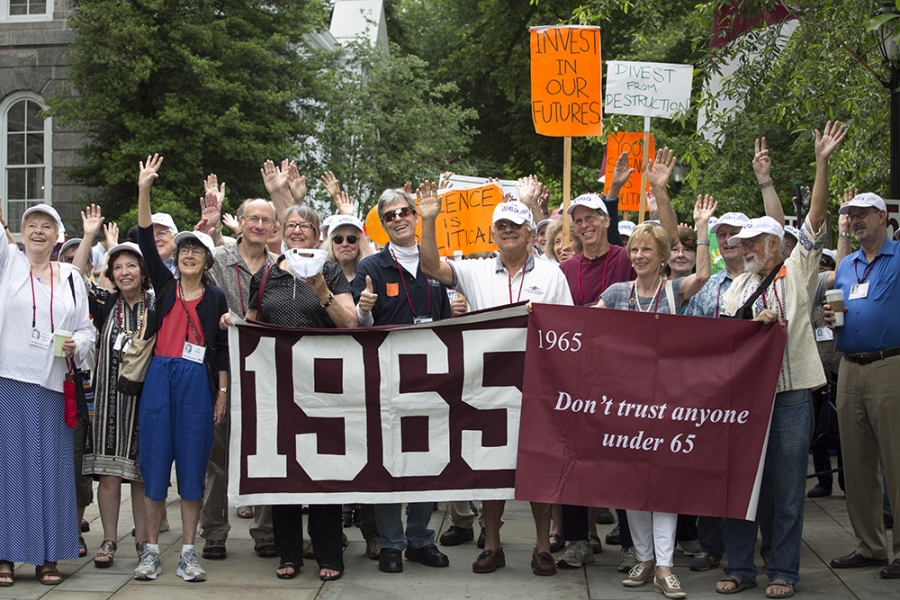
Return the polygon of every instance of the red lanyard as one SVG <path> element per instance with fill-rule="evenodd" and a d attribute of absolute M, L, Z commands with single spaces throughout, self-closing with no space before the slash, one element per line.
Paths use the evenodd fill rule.
<path fill-rule="evenodd" d="M 778 296 L 777 291 L 777 285 L 778 277 L 773 282 L 773 293 L 779 308 L 780 313 L 785 319 L 786 317 L 783 306 Z M 767 301 L 765 291 L 764 289 L 762 292 L 762 298 L 764 307 L 767 307 Z"/>
<path fill-rule="evenodd" d="M 581 274 L 582 262 L 585 258 L 583 252 L 579 261 L 577 279 L 578 291 L 581 305 L 585 305 L 582 291 Z M 606 288 L 605 284 L 607 269 L 610 260 L 609 253 L 607 251 L 601 283 L 600 295 Z"/>
<path fill-rule="evenodd" d="M 418 317 L 408 292 L 402 267 L 392 249 L 391 248 L 391 253 L 395 261 L 400 277 L 400 278 L 409 307 L 414 317 Z M 425 278 L 427 297 L 427 304 L 428 316 L 431 316 L 430 291 L 430 286 L 427 275 Z"/>
<path fill-rule="evenodd" d="M 516 302 L 520 302 L 524 282 L 525 274 L 525 264 L 522 267 L 522 277 L 520 283 L 520 287 L 518 292 L 518 296 Z M 509 299 L 509 303 L 513 305 L 512 294 L 512 281 L 513 277 L 509 273 L 507 268 L 508 277 Z"/>
<path fill-rule="evenodd" d="M 243 315 L 247 313 L 245 306 L 242 288 L 241 281 L 241 274 L 239 268 L 237 264 L 235 264 L 236 279 L 241 303 L 241 314 Z"/>
<path fill-rule="evenodd" d="M 178 286 L 178 295 L 185 312 L 190 330 L 190 331 L 194 336 L 195 343 L 199 344 L 199 337 L 193 325 L 190 314 L 186 305 L 184 298 L 183 290 L 180 280 Z M 189 342 L 189 336 L 188 332 L 185 332 L 185 342 Z"/>
<path fill-rule="evenodd" d="M 142 291 L 141 304 L 141 309 L 138 318 L 138 325 L 136 331 L 127 331 L 124 319 L 123 319 L 121 306 L 124 301 L 121 295 L 121 293 L 117 299 L 117 320 L 120 330 L 124 331 L 128 334 L 133 334 L 141 330 L 146 313 L 146 293 Z"/>
<path fill-rule="evenodd" d="M 854 272 L 859 285 L 865 282 L 872 270 L 875 264 L 881 255 L 880 254 L 875 257 L 865 270 L 862 279 L 860 279 L 858 273 L 857 268 L 858 258 L 854 259 Z"/>
<path fill-rule="evenodd" d="M 54 283 L 52 261 L 49 266 L 50 270 L 50 288 L 51 292 L 50 301 L 50 315 L 51 333 L 54 333 L 53 301 L 54 295 Z M 30 277 L 33 306 L 33 311 L 32 328 L 36 328 L 36 299 L 34 287 L 34 280 L 33 271 L 30 271 Z"/>

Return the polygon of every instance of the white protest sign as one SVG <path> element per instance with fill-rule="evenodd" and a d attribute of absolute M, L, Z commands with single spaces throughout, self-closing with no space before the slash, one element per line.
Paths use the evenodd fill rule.
<path fill-rule="evenodd" d="M 688 65 L 640 62 L 608 61 L 606 92 L 604 100 L 604 112 L 608 114 L 621 114 L 654 117 L 672 118 L 674 114 L 686 111 L 690 103 L 690 99 L 693 67 Z"/>
<path fill-rule="evenodd" d="M 449 178 L 450 185 L 450 189 L 468 189 L 487 185 L 490 181 L 485 177 L 467 176 L 455 174 Z M 517 200 L 519 199 L 519 194 L 516 186 L 517 182 L 513 180 L 501 180 L 495 183 L 501 187 L 504 194 L 509 193 Z"/>

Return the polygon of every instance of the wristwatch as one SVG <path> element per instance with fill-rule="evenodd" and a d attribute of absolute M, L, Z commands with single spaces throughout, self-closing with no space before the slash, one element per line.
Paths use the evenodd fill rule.
<path fill-rule="evenodd" d="M 326 308 L 332 304 L 334 298 L 333 293 L 330 292 L 329 295 L 328 300 L 323 303 L 321 303 L 322 308 Z"/>

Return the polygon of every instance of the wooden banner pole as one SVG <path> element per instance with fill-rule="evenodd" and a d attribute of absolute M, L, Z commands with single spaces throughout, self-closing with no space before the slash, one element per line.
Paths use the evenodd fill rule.
<path fill-rule="evenodd" d="M 570 242 L 570 218 L 568 212 L 571 194 L 571 165 L 572 143 L 572 138 L 567 135 L 564 139 L 563 179 L 563 205 L 563 244 L 567 246 Z"/>
<path fill-rule="evenodd" d="M 651 117 L 645 115 L 644 120 L 643 155 L 642 168 L 641 172 L 640 203 L 638 219 L 638 225 L 644 222 L 644 215 L 647 205 L 647 172 L 649 157 L 650 123 Z"/>

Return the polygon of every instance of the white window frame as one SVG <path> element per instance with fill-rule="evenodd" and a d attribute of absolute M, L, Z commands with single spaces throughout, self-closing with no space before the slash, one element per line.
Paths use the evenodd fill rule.
<path fill-rule="evenodd" d="M 13 92 L 0 101 L 0 197 L 2 197 L 2 206 L 4 217 L 8 220 L 10 213 L 8 209 L 8 180 L 6 176 L 8 147 L 8 110 L 16 103 L 23 100 L 28 100 L 39 104 L 42 109 L 46 109 L 47 105 L 42 97 L 35 93 L 28 91 Z M 44 163 L 44 203 L 52 206 L 52 134 L 53 128 L 52 117 L 46 117 L 44 121 Z M 21 237 L 20 233 L 12 233 L 18 243 Z"/>
<path fill-rule="evenodd" d="M 54 19 L 55 0 L 46 0 L 46 13 L 27 15 L 10 15 L 10 0 L 0 0 L 0 22 L 25 22 L 50 21 Z"/>

